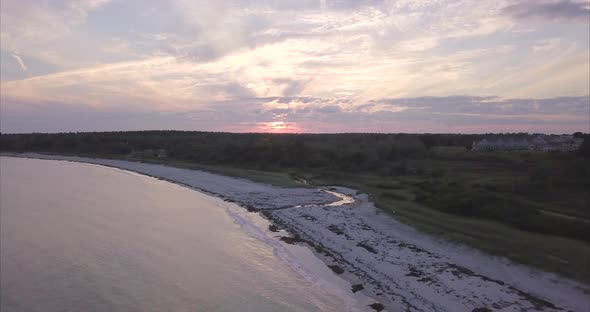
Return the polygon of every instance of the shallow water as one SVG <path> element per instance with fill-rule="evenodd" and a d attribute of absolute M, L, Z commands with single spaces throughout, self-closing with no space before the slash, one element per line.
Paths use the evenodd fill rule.
<path fill-rule="evenodd" d="M 339 311 L 352 309 L 350 299 L 334 291 L 320 289 L 339 281 L 324 281 L 321 276 L 303 275 L 297 272 L 265 241 L 251 236 L 243 222 L 254 221 L 247 226 L 254 227 L 261 220 L 230 203 L 177 185 L 121 170 L 78 163 L 0 157 L 0 308 L 3 312 L 16 311 L 320 311 Z"/>

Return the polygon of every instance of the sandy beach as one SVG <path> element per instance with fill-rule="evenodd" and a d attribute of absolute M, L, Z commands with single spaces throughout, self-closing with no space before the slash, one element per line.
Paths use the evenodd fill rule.
<path fill-rule="evenodd" d="M 119 160 L 35 154 L 29 153 L 15 156 L 81 162 L 119 168 L 162 179 L 197 189 L 236 203 L 254 212 L 262 214 L 274 223 L 273 230 L 284 229 L 290 234 L 287 238 L 281 238 L 284 242 L 307 245 L 336 273 L 348 281 L 363 293 L 385 306 L 384 311 L 586 311 L 590 308 L 589 287 L 568 279 L 513 263 L 503 258 L 489 256 L 474 249 L 449 243 L 419 232 L 377 209 L 366 195 L 344 187 L 334 187 L 327 189 L 301 188 L 283 188 L 205 172 L 161 165 Z"/>

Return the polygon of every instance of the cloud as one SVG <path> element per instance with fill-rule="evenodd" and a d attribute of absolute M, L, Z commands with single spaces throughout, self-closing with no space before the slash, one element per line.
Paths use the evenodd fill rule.
<path fill-rule="evenodd" d="M 180 114 L 168 112 L 149 112 L 133 109 L 124 108 L 109 110 L 85 106 L 81 107 L 55 102 L 30 102 L 18 101 L 20 108 L 14 107 L 4 109 L 0 115 L 0 133 L 45 132 L 108 131 L 118 131 L 156 129 L 192 130 L 196 128 L 206 131 L 213 131 L 223 129 L 220 125 L 220 116 L 204 110 L 187 112 Z M 232 123 L 230 118 L 221 122 Z"/>
<path fill-rule="evenodd" d="M 363 109 L 370 107 L 380 107 L 381 110 L 388 111 L 392 108 L 403 107 L 407 110 L 418 110 L 426 114 L 443 114 L 463 116 L 496 117 L 501 116 L 510 119 L 510 118 L 528 116 L 532 118 L 542 116 L 549 118 L 557 116 L 582 116 L 582 119 L 590 119 L 587 112 L 590 112 L 590 95 L 584 96 L 545 98 L 541 99 L 527 98 L 503 98 L 496 96 L 457 96 L 435 97 L 400 98 L 386 99 L 376 100 L 364 105 Z"/>
<path fill-rule="evenodd" d="M 543 52 L 555 50 L 560 48 L 561 39 L 559 38 L 552 38 L 550 39 L 546 39 L 537 41 L 535 45 L 532 48 L 534 52 Z"/>
<path fill-rule="evenodd" d="M 539 126 L 553 113 L 563 118 L 573 118 L 569 107 L 581 116 L 584 111 L 580 103 L 564 97 L 590 94 L 588 31 L 587 23 L 569 23 L 587 18 L 587 3 L 559 0 L 521 1 L 504 0 L 492 1 L 447 0 L 429 1 L 359 1 L 355 0 L 321 1 L 230 0 L 217 2 L 180 0 L 78 1 L 2 0 L 0 53 L 3 63 L 0 75 L 2 91 L 2 112 L 15 109 L 17 105 L 71 106 L 90 112 L 121 111 L 149 113 L 171 122 L 171 118 L 163 113 L 180 114 L 211 120 L 207 125 L 231 124 L 234 130 L 269 122 L 299 123 L 305 129 L 363 129 L 373 122 L 383 123 L 392 130 L 419 125 L 423 129 L 441 129 L 472 122 L 504 124 L 501 120 L 539 120 Z M 560 98 L 566 106 L 543 104 L 543 98 Z M 537 23 L 536 19 L 566 21 L 557 23 Z M 457 97 L 456 94 L 475 94 L 483 97 Z M 532 110 L 534 98 L 541 108 Z"/>
<path fill-rule="evenodd" d="M 85 107 L 53 102 L 28 101 L 4 98 L 3 103 L 15 104 L 4 106 L 0 124 L 2 132 L 123 130 L 156 129 L 227 131 L 248 131 L 363 132 L 495 132 L 520 131 L 552 133 L 572 133 L 576 131 L 589 131 L 590 117 L 590 96 L 533 99 L 529 98 L 509 99 L 496 96 L 448 96 L 442 97 L 391 98 L 377 100 L 358 105 L 332 98 L 306 98 L 288 97 L 266 98 L 250 98 L 212 102 L 199 108 L 187 108 L 183 110 L 170 110 L 130 109 L 126 107 Z M 379 108 L 375 110 L 366 109 L 369 107 Z M 397 110 L 402 105 L 405 110 Z"/>
<path fill-rule="evenodd" d="M 322 106 L 315 109 L 316 112 L 327 114 L 338 113 L 342 111 L 341 107 L 337 105 L 325 105 L 327 106 Z"/>
<path fill-rule="evenodd" d="M 520 0 L 515 3 L 507 6 L 503 10 L 504 13 L 516 19 L 528 19 L 565 20 L 575 21 L 585 23 L 590 23 L 590 2 L 584 0 L 580 1 L 572 0 L 536 0 L 534 1 Z"/>
<path fill-rule="evenodd" d="M 249 106 L 255 107 L 254 103 L 260 103 L 251 119 L 260 122 L 271 120 L 273 116 L 280 115 L 280 121 L 295 124 L 309 132 L 352 132 L 356 131 L 367 132 L 492 132 L 523 131 L 548 133 L 561 132 L 589 131 L 590 119 L 590 95 L 585 96 L 545 98 L 541 99 L 527 98 L 504 98 L 497 96 L 461 96 L 394 98 L 375 100 L 368 103 L 356 105 L 336 99 L 315 99 L 304 104 L 285 106 L 291 108 L 276 109 L 262 103 L 268 103 L 268 99 L 253 99 Z M 271 103 L 288 103 L 294 99 L 281 98 Z"/>
<path fill-rule="evenodd" d="M 24 72 L 28 73 L 28 70 L 22 59 L 18 54 L 14 53 L 13 52 L 12 56 L 18 63 Z"/>
<path fill-rule="evenodd" d="M 287 78 L 276 78 L 272 80 L 276 84 L 284 86 L 282 93 L 283 97 L 290 97 L 299 96 L 303 91 L 307 85 L 311 82 L 312 78 L 306 79 L 298 79 L 298 80 Z"/>
<path fill-rule="evenodd" d="M 2 44 L 15 45 L 19 45 L 31 40 L 37 42 L 45 42 L 72 32 L 75 27 L 84 23 L 90 11 L 94 10 L 106 4 L 110 0 L 84 0 L 80 1 L 70 0 L 55 2 L 36 1 L 30 0 L 21 1 L 13 0 L 2 1 L 1 23 L 4 36 L 3 41 L 8 40 Z M 18 49 L 18 46 L 11 49 Z"/>

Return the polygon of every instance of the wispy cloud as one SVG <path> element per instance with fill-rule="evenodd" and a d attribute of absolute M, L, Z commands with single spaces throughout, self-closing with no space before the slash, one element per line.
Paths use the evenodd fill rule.
<path fill-rule="evenodd" d="M 21 68 L 22 68 L 23 72 L 28 73 L 28 70 L 22 59 L 18 54 L 14 53 L 10 55 L 17 61 Z"/>

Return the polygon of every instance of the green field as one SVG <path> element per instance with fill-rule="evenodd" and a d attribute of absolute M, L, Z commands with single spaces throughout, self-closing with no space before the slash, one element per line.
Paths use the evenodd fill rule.
<path fill-rule="evenodd" d="M 315 185 L 337 185 L 348 186 L 366 192 L 385 213 L 392 213 L 400 220 L 438 237 L 472 246 L 490 254 L 504 256 L 516 261 L 561 274 L 585 282 L 590 282 L 590 213 L 589 205 L 590 163 L 587 138 L 580 153 L 502 152 L 477 153 L 468 150 L 470 143 L 483 135 L 348 134 L 326 135 L 296 135 L 242 134 L 162 131 L 101 133 L 0 135 L 0 150 L 16 152 L 28 151 L 118 158 L 147 161 L 214 172 L 282 186 L 301 186 L 295 179 L 305 179 Z M 150 156 L 143 152 L 150 149 L 164 149 L 167 157 Z"/>

